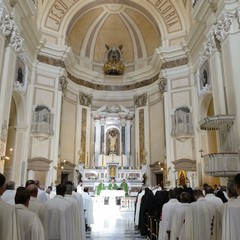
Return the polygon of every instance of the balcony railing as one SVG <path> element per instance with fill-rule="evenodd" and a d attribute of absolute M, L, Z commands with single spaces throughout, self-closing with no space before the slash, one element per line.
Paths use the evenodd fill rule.
<path fill-rule="evenodd" d="M 203 156 L 205 163 L 205 174 L 213 176 L 224 177 L 233 176 L 236 174 L 240 172 L 240 163 L 239 154 L 237 153 L 214 153 L 212 154 L 207 154 Z"/>

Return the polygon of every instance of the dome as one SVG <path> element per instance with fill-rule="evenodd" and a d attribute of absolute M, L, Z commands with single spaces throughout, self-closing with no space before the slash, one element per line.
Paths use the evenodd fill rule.
<path fill-rule="evenodd" d="M 67 45 L 71 47 L 77 59 L 79 64 L 88 68 L 93 71 L 102 72 L 102 67 L 106 59 L 106 45 L 112 49 L 122 45 L 122 59 L 126 68 L 126 72 L 132 72 L 147 66 L 156 48 L 161 45 L 161 34 L 156 22 L 146 10 L 143 11 L 140 6 L 136 5 L 134 7 L 130 4 L 120 4 L 114 3 L 102 4 L 92 3 L 77 12 L 69 25 L 66 38 Z"/>

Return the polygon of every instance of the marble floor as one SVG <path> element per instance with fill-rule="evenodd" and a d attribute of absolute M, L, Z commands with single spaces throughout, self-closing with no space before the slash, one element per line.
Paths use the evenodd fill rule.
<path fill-rule="evenodd" d="M 103 200 L 95 199 L 93 204 L 94 208 L 94 223 L 91 227 L 91 231 L 87 231 L 86 238 L 94 240 L 95 239 L 99 240 L 116 239 L 123 239 L 121 240 L 129 239 L 133 240 L 142 239 L 147 239 L 141 236 L 139 232 L 136 228 L 134 224 L 134 208 L 122 209 L 113 202 L 109 202 L 109 205 L 104 205 Z"/>

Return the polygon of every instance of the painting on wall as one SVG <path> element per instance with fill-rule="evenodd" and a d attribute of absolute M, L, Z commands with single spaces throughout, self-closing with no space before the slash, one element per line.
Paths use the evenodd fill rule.
<path fill-rule="evenodd" d="M 183 186 L 186 185 L 186 171 L 185 170 L 182 170 L 178 171 L 178 184 L 179 186 Z"/>

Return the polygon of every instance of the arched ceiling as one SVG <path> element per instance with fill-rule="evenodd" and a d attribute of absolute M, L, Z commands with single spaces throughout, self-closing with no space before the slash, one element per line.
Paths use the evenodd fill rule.
<path fill-rule="evenodd" d="M 39 24 L 45 38 L 48 42 L 61 45 L 66 44 L 71 48 L 79 65 L 87 70 L 101 74 L 103 65 L 106 58 L 106 44 L 111 47 L 122 46 L 123 58 L 127 73 L 141 71 L 145 68 L 151 68 L 151 61 L 156 48 L 163 46 L 169 46 L 180 43 L 184 38 L 190 26 L 190 18 L 191 0 L 179 0 L 177 1 L 169 0 L 90 0 L 86 1 L 82 0 L 46 0 L 39 4 Z"/>
<path fill-rule="evenodd" d="M 94 64 L 93 68 L 95 69 L 102 64 L 105 58 L 105 53 L 106 51 L 105 44 L 112 46 L 116 46 L 123 45 L 123 57 L 129 70 L 136 70 L 135 61 L 143 61 L 148 62 L 148 58 L 151 57 L 157 47 L 161 46 L 161 37 L 159 29 L 157 27 L 156 22 L 151 21 L 148 17 L 141 12 L 128 6 L 117 4 L 103 4 L 105 5 L 100 5 L 86 12 L 76 14 L 78 17 L 76 21 L 71 25 L 70 24 L 66 40 L 68 45 L 71 46 L 74 52 L 79 58 L 81 63 L 81 58 L 88 58 L 92 60 Z"/>

